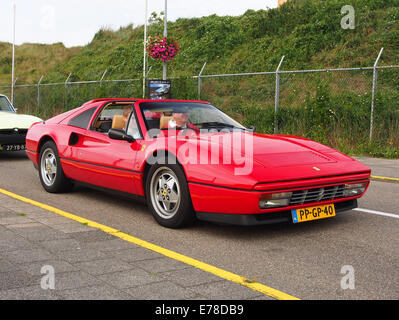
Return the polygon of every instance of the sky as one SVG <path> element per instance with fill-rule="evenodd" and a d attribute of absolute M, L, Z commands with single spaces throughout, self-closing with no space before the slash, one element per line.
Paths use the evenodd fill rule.
<path fill-rule="evenodd" d="M 43 43 L 47 44 L 62 42 L 68 47 L 85 45 L 89 43 L 100 28 L 105 27 L 118 30 L 120 26 L 126 26 L 132 23 L 134 27 L 145 23 L 145 0 L 31 0 L 0 0 L 0 42 L 13 42 L 13 4 L 16 3 L 16 44 L 29 43 Z M 277 7 L 277 0 L 168 0 L 168 21 L 174 21 L 179 18 L 187 18 L 207 16 L 213 14 L 234 16 L 243 14 L 246 10 L 251 9 L 257 10 Z M 158 13 L 164 10 L 165 0 L 149 0 L 149 14 L 154 11 Z"/>

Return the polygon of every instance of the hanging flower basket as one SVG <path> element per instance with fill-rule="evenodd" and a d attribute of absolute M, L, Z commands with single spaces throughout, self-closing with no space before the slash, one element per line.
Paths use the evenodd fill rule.
<path fill-rule="evenodd" d="M 176 55 L 180 52 L 180 46 L 178 41 L 173 38 L 169 37 L 164 38 L 156 37 L 149 37 L 146 50 L 150 57 L 156 60 L 164 62 L 170 61 L 174 59 Z"/>

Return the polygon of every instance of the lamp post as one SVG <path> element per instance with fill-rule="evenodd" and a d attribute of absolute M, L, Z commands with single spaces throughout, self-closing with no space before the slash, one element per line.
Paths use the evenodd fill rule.
<path fill-rule="evenodd" d="M 147 40 L 147 32 L 148 14 L 148 0 L 146 0 L 145 7 L 145 14 L 144 33 L 144 48 L 143 67 L 143 100 L 145 97 L 145 92 L 147 73 L 147 56 L 146 52 Z"/>
<path fill-rule="evenodd" d="M 12 55 L 12 78 L 11 95 L 11 99 L 13 106 L 14 104 L 14 97 L 15 79 L 15 36 L 16 30 L 15 32 L 16 26 L 16 5 L 14 2 L 13 9 L 13 20 L 14 18 L 13 25 L 13 36 Z"/>
<path fill-rule="evenodd" d="M 168 33 L 167 30 L 167 0 L 165 0 L 164 20 L 164 37 L 166 38 Z M 163 67 L 163 80 L 167 80 L 167 62 L 164 62 Z"/>

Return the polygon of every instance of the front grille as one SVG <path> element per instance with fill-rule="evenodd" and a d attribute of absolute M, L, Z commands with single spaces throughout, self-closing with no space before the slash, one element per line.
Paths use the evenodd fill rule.
<path fill-rule="evenodd" d="M 344 189 L 344 185 L 335 186 L 320 188 L 310 189 L 297 191 L 293 192 L 291 200 L 290 205 L 299 205 L 316 202 L 332 200 L 343 198 Z"/>
<path fill-rule="evenodd" d="M 2 129 L 1 131 L 0 129 L 0 134 L 3 135 L 7 135 L 22 134 L 26 135 L 28 130 L 26 129 L 18 129 L 18 131 L 16 131 L 13 129 Z"/>
<path fill-rule="evenodd" d="M 25 130 L 19 130 L 19 132 L 15 132 L 14 130 L 0 130 L 0 145 L 9 144 L 7 145 L 14 144 L 25 144 L 27 132 L 29 130 L 23 129 Z"/>

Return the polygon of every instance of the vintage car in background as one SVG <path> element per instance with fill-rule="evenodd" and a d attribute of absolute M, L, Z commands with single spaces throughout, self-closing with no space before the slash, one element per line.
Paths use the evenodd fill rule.
<path fill-rule="evenodd" d="M 29 115 L 17 114 L 17 110 L 14 108 L 9 100 L 6 96 L 0 94 L 0 151 L 20 151 L 25 150 L 25 141 L 26 135 L 28 130 L 31 125 L 42 120 L 36 117 Z"/>
<path fill-rule="evenodd" d="M 339 212 L 350 210 L 357 207 L 357 199 L 363 196 L 370 183 L 371 170 L 356 160 L 322 144 L 301 137 L 254 133 L 207 102 L 174 100 L 99 99 L 86 103 L 78 108 L 32 126 L 27 133 L 27 154 L 38 169 L 41 183 L 45 190 L 52 193 L 67 192 L 76 182 L 102 189 L 107 189 L 134 196 L 145 201 L 157 222 L 165 227 L 176 228 L 187 226 L 197 219 L 221 223 L 240 225 L 257 225 L 287 221 L 297 223 L 333 217 Z M 185 125 L 172 124 L 180 118 L 188 120 Z M 129 120 L 124 119 L 124 109 L 131 110 Z"/>

